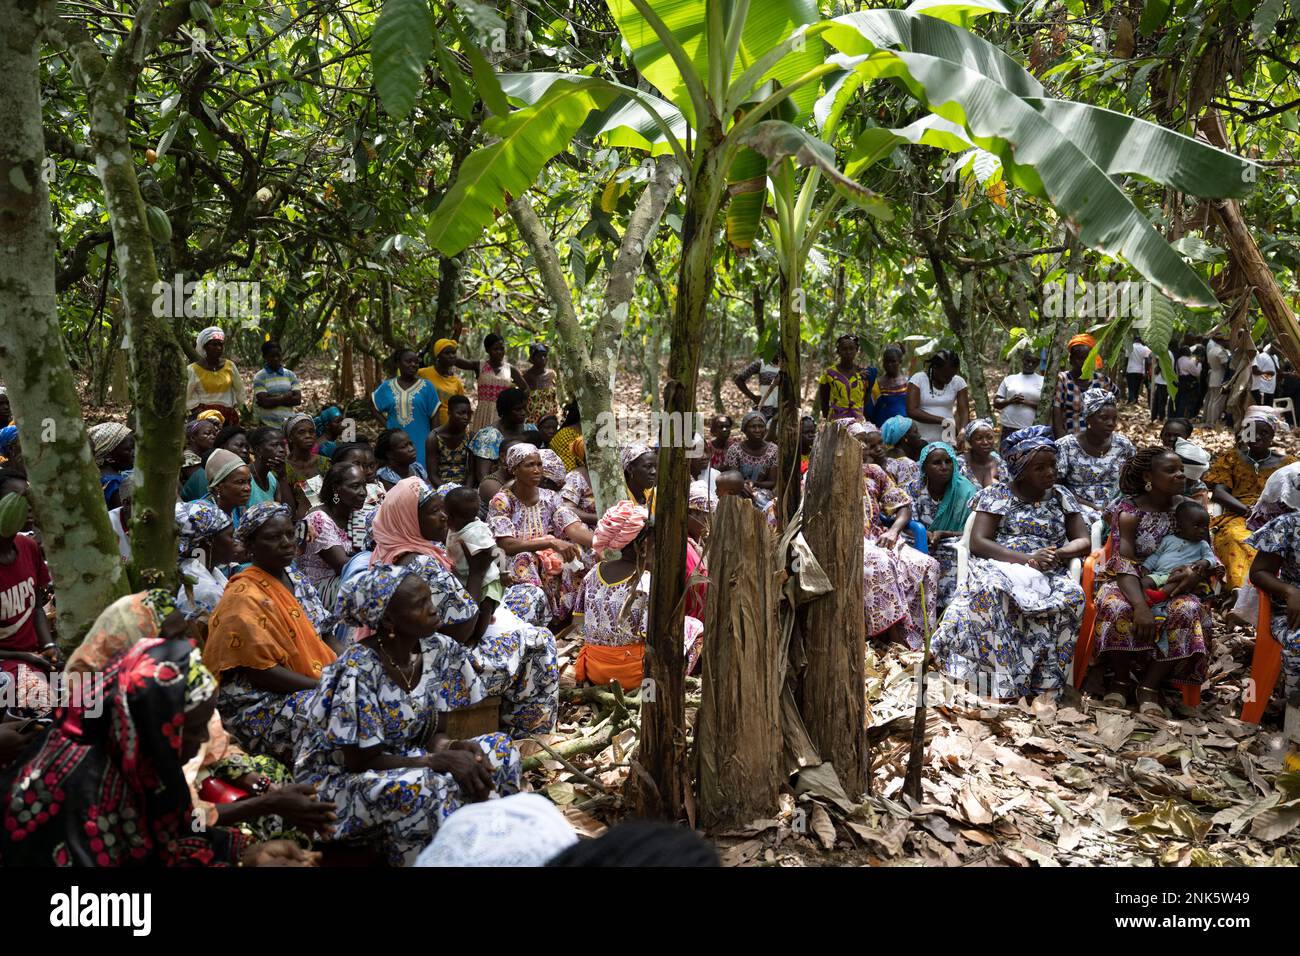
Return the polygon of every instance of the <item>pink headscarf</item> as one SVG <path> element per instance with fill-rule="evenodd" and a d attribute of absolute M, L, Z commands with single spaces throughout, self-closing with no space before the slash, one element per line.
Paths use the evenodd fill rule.
<path fill-rule="evenodd" d="M 428 486 L 422 479 L 413 476 L 401 480 L 389 490 L 374 516 L 371 529 L 375 544 L 370 563 L 372 567 L 379 564 L 394 564 L 400 556 L 410 553 L 430 555 L 450 569 L 451 563 L 443 548 L 435 542 L 426 539 L 420 532 L 418 511 L 421 493 Z"/>
<path fill-rule="evenodd" d="M 620 550 L 632 542 L 640 534 L 648 519 L 647 509 L 630 500 L 622 500 L 607 510 L 597 523 L 592 542 L 592 548 L 598 554 L 606 549 Z"/>

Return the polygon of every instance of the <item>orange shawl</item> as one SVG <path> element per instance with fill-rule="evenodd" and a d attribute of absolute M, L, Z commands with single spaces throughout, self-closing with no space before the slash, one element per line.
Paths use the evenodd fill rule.
<path fill-rule="evenodd" d="M 231 578 L 211 617 L 203 657 L 204 664 L 219 679 L 225 671 L 240 667 L 256 670 L 265 670 L 278 665 L 305 676 L 319 679 L 323 666 L 335 660 L 336 655 L 318 636 L 311 621 L 292 593 L 278 580 L 257 567 L 250 567 Z"/>

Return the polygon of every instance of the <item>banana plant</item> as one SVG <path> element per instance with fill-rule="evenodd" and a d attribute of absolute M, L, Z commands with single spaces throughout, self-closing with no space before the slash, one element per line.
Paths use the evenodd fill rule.
<path fill-rule="evenodd" d="M 638 71 L 660 96 L 594 76 L 530 75 L 529 80 L 474 77 L 485 102 L 500 101 L 504 90 L 522 108 L 488 119 L 484 128 L 495 139 L 467 160 L 428 224 L 429 243 L 450 256 L 468 246 L 506 201 L 532 185 L 544 165 L 582 133 L 675 156 L 683 168 L 686 187 L 664 413 L 681 417 L 693 412 L 701 336 L 710 295 L 718 220 L 730 178 L 751 183 L 760 172 L 755 154 L 764 158 L 778 208 L 777 228 L 791 281 L 807 252 L 803 233 L 826 222 L 835 206 L 813 210 L 820 180 L 828 180 L 836 195 L 880 215 L 880 199 L 838 169 L 830 142 L 806 131 L 820 97 L 831 92 L 828 114 L 846 109 L 855 89 L 880 78 L 899 85 L 946 125 L 916 132 L 932 145 L 977 146 L 1000 158 L 1008 183 L 1046 201 L 1078 229 L 1082 243 L 1123 259 L 1171 299 L 1197 308 L 1215 305 L 1214 296 L 1114 180 L 1132 174 L 1200 196 L 1242 196 L 1255 178 L 1247 162 L 1194 140 L 1121 114 L 1048 98 L 1038 81 L 1009 55 L 964 28 L 978 16 L 1008 12 L 998 0 L 929 0 L 908 10 L 867 10 L 823 21 L 814 0 L 606 0 Z M 686 782 L 681 633 L 687 470 L 682 448 L 661 449 L 648 671 L 657 693 L 643 713 L 643 765 L 653 783 L 643 794 L 646 812 L 676 817 L 683 806 Z M 783 329 L 783 390 L 797 382 L 797 328 L 792 336 Z M 874 133 L 854 146 L 859 161 L 881 147 L 881 135 Z M 794 168 L 810 169 L 802 191 L 794 191 Z M 788 471 L 791 447 L 785 447 L 781 471 Z"/>

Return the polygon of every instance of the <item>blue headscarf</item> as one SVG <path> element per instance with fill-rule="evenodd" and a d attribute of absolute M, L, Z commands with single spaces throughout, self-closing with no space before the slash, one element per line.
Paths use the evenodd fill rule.
<path fill-rule="evenodd" d="M 1035 425 L 1016 431 L 1004 439 L 1002 445 L 1002 456 L 1009 469 L 1012 479 L 1019 477 L 1035 452 L 1043 448 L 1048 448 L 1055 451 L 1057 447 L 1051 426 Z"/>
<path fill-rule="evenodd" d="M 928 443 L 922 450 L 918 459 L 920 475 L 917 481 L 923 488 L 926 484 L 924 468 L 928 456 L 935 451 L 942 452 L 950 458 L 953 468 L 952 477 L 927 531 L 962 531 L 970 512 L 970 501 L 980 489 L 960 473 L 958 457 L 954 448 L 944 441 Z"/>
<path fill-rule="evenodd" d="M 7 454 L 11 445 L 18 437 L 18 429 L 16 425 L 8 425 L 0 430 L 0 454 Z"/>
<path fill-rule="evenodd" d="M 353 627 L 377 630 L 396 590 L 408 576 L 417 572 L 417 568 L 411 565 L 403 566 L 376 564 L 352 578 L 341 586 L 337 601 L 343 621 Z"/>
<path fill-rule="evenodd" d="M 893 446 L 898 444 L 914 425 L 913 419 L 900 415 L 888 419 L 881 428 L 882 439 L 887 446 Z"/>
<path fill-rule="evenodd" d="M 336 419 L 343 417 L 342 411 L 335 405 L 329 405 L 322 409 L 319 415 L 315 416 L 313 420 L 315 427 L 318 436 L 324 433 L 325 427 L 328 423 Z"/>

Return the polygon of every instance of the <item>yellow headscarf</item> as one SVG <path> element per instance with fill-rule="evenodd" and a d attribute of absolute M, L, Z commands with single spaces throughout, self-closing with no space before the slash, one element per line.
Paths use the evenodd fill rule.
<path fill-rule="evenodd" d="M 433 348 L 433 354 L 435 358 L 447 347 L 458 347 L 458 342 L 452 339 L 444 338 L 436 341 Z"/>

